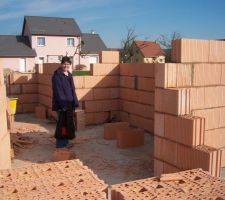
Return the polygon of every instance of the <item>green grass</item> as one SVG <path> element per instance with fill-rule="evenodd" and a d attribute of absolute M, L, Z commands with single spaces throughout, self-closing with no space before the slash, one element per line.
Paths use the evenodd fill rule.
<path fill-rule="evenodd" d="M 90 71 L 76 70 L 75 69 L 72 73 L 73 76 L 86 76 L 90 75 Z"/>

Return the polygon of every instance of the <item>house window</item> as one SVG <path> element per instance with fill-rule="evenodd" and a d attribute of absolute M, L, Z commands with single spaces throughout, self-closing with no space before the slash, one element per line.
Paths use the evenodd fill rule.
<path fill-rule="evenodd" d="M 45 37 L 37 37 L 37 45 L 40 46 L 45 46 Z"/>
<path fill-rule="evenodd" d="M 67 46 L 74 46 L 74 38 L 67 38 Z"/>

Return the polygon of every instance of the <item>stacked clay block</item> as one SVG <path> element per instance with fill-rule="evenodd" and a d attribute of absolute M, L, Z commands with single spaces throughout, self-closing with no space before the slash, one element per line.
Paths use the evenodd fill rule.
<path fill-rule="evenodd" d="M 144 63 L 134 64 L 127 63 L 125 64 L 120 64 L 120 105 L 121 103 L 120 112 L 120 120 L 129 122 L 133 126 L 138 127 L 144 129 L 149 132 L 154 132 L 154 94 L 155 88 L 154 69 L 158 65 L 150 64 L 142 64 Z"/>
<path fill-rule="evenodd" d="M 35 109 L 38 104 L 38 74 L 32 73 L 26 73 L 12 72 L 8 77 L 8 83 L 7 94 L 10 96 L 17 97 L 18 99 L 17 104 L 17 108 L 16 113 L 34 113 Z"/>
<path fill-rule="evenodd" d="M 143 146 L 144 144 L 144 130 L 139 128 L 130 128 L 128 129 L 123 129 L 118 131 L 117 134 L 117 147 L 122 148 L 136 147 Z"/>
<path fill-rule="evenodd" d="M 115 122 L 113 123 L 105 123 L 104 126 L 104 139 L 109 140 L 117 140 L 117 147 L 120 148 L 126 148 L 143 146 L 144 144 L 144 129 L 131 127 L 130 126 L 128 122 Z"/>
<path fill-rule="evenodd" d="M 39 164 L 33 165 L 29 167 L 20 168 L 9 170 L 4 170 L 0 171 L 0 195 L 1 199 L 9 199 L 17 200 L 24 199 L 22 200 L 39 199 L 43 200 L 46 199 L 91 199 L 102 200 L 106 199 L 106 195 L 103 191 L 108 187 L 103 181 L 99 180 L 97 176 L 88 168 L 83 165 L 79 160 L 71 160 L 69 161 L 65 161 L 43 164 Z"/>
<path fill-rule="evenodd" d="M 11 155 L 10 141 L 10 135 L 8 131 L 8 125 L 11 125 L 9 124 L 11 123 L 7 124 L 7 116 L 9 117 L 8 109 L 9 111 L 6 95 L 6 86 L 4 83 L 3 69 L 4 68 L 0 67 L 0 99 L 1 103 L 0 108 L 0 148 L 0 169 L 6 169 L 11 167 Z"/>
<path fill-rule="evenodd" d="M 225 61 L 221 54 L 225 49 L 225 45 L 224 41 L 199 40 L 191 39 L 181 39 L 173 41 L 172 58 L 176 63 L 168 63 L 155 66 L 155 113 L 154 130 L 155 138 L 154 140 L 155 174 L 172 172 L 178 170 L 185 170 L 199 167 L 210 172 L 213 176 L 220 176 L 220 168 L 225 166 L 223 161 L 225 156 L 223 150 L 225 147 L 225 133 L 224 129 L 225 103 Z M 166 148 L 171 149 L 171 153 L 166 152 Z"/>
<path fill-rule="evenodd" d="M 75 112 L 75 116 L 74 116 L 76 131 L 79 131 L 85 129 L 86 124 L 85 119 L 85 111 L 81 109 L 76 109 Z"/>
<path fill-rule="evenodd" d="M 117 138 L 117 133 L 119 130 L 128 129 L 129 127 L 129 123 L 127 122 L 117 122 L 115 123 L 105 123 L 104 126 L 104 139 L 108 140 L 112 140 Z"/>
<path fill-rule="evenodd" d="M 44 106 L 36 106 L 35 111 L 36 118 L 42 119 L 46 119 L 46 112 L 47 114 L 46 109 Z"/>
<path fill-rule="evenodd" d="M 53 159 L 52 159 L 54 162 L 67 160 L 71 160 L 76 158 L 76 157 L 75 153 L 67 149 L 61 148 L 59 148 L 55 150 L 53 154 Z"/>
<path fill-rule="evenodd" d="M 225 199 L 225 180 L 211 176 L 206 172 L 200 169 L 195 169 L 193 170 L 185 171 L 172 174 L 166 174 L 161 176 L 161 178 L 150 178 L 132 181 L 115 185 L 112 186 L 111 197 L 112 195 L 112 200 L 120 200 L 143 199 L 189 199 Z"/>

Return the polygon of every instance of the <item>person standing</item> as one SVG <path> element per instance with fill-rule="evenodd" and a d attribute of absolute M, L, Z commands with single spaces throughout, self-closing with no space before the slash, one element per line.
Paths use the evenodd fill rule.
<path fill-rule="evenodd" d="M 52 104 L 52 110 L 57 112 L 58 116 L 55 135 L 56 141 L 56 148 L 69 148 L 73 146 L 69 143 L 69 139 L 73 139 L 75 136 L 75 129 L 73 117 L 75 108 L 79 106 L 79 104 L 75 90 L 75 86 L 74 84 L 73 77 L 69 70 L 71 66 L 71 61 L 69 57 L 65 56 L 66 57 L 63 57 L 61 61 L 61 65 L 58 69 L 54 71 L 54 73 L 52 77 L 52 89 L 53 93 Z"/>

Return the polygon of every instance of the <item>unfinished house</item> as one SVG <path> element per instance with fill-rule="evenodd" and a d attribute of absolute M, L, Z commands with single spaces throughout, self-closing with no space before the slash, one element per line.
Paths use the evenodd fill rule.
<path fill-rule="evenodd" d="M 44 63 L 42 73 L 32 73 L 28 74 L 14 73 L 10 74 L 5 87 L 1 76 L 2 99 L 6 98 L 6 86 L 8 95 L 18 97 L 16 119 L 8 133 L 6 125 L 6 107 L 2 108 L 2 120 L 0 136 L 0 167 L 5 170 L 0 170 L 0 196 L 4 199 L 108 199 L 117 200 L 144 199 L 225 199 L 225 182 L 224 178 L 225 156 L 225 133 L 224 129 L 225 101 L 225 41 L 186 39 L 178 39 L 173 41 L 172 56 L 173 63 L 154 64 L 140 63 L 119 64 L 119 52 L 113 51 L 102 51 L 99 56 L 100 63 L 91 65 L 90 75 L 74 77 L 77 95 L 81 106 L 74 113 L 77 126 L 77 137 L 74 142 L 75 146 L 72 150 L 54 150 L 54 119 L 56 115 L 51 109 L 52 92 L 51 85 L 51 76 L 60 64 L 54 63 Z M 9 137 L 19 137 L 18 143 L 23 147 L 18 148 L 14 140 L 14 149 L 21 151 L 14 158 L 11 169 L 10 170 L 10 148 Z M 21 140 L 24 144 L 34 142 L 32 148 L 24 149 Z M 32 130 L 25 128 L 32 122 Z M 36 128 L 38 124 L 42 124 L 41 129 Z M 35 113 L 35 116 L 27 113 Z M 22 127 L 18 128 L 19 122 Z"/>

